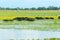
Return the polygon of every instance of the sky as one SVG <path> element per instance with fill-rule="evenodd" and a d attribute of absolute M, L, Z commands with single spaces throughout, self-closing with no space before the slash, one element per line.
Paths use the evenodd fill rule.
<path fill-rule="evenodd" d="M 51 6 L 55 6 L 59 7 L 60 5 L 60 0 L 0 0 L 0 7 L 8 7 L 12 8 L 19 7 L 27 8 L 36 7 L 46 7 Z"/>

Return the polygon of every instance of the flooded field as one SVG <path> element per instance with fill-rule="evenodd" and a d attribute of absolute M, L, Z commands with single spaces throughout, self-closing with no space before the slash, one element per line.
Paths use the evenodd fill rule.
<path fill-rule="evenodd" d="M 18 30 L 23 29 L 27 29 L 30 30 L 28 29 L 34 30 L 47 31 L 60 31 L 60 21 L 58 19 L 57 21 L 53 20 L 37 20 L 39 21 L 35 20 L 37 21 L 11 21 L 13 22 L 9 21 L 9 22 L 0 21 L 0 29 L 20 29 Z"/>
<path fill-rule="evenodd" d="M 31 30 L 22 30 L 10 29 L 0 29 L 0 40 L 23 40 L 21 39 L 25 40 L 29 40 L 27 39 L 31 40 L 34 39 L 35 40 L 39 39 L 40 40 L 44 40 L 46 37 L 46 39 L 51 38 L 60 38 L 60 32 L 58 31 L 43 31 Z"/>
<path fill-rule="evenodd" d="M 55 21 L 56 20 L 37 20 L 39 21 L 35 20 L 37 21 L 16 21 L 10 22 L 12 21 L 8 22 L 0 21 L 0 40 L 49 40 L 50 38 L 54 39 L 54 38 L 59 38 L 59 39 L 60 40 L 60 22 L 59 20 Z M 57 39 L 56 39 L 57 40 L 59 40 Z"/>

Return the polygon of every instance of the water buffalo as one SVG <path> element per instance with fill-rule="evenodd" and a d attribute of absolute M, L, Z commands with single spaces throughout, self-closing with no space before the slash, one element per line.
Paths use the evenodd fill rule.
<path fill-rule="evenodd" d="M 47 17 L 45 17 L 45 19 L 50 19 Z"/>
<path fill-rule="evenodd" d="M 21 17 L 18 17 L 14 18 L 14 20 L 21 21 L 34 21 L 34 19 L 33 18 Z"/>
<path fill-rule="evenodd" d="M 50 17 L 50 19 L 55 19 L 52 17 Z"/>
<path fill-rule="evenodd" d="M 12 20 L 14 20 L 21 21 L 25 19 L 22 17 L 17 17 Z"/>
<path fill-rule="evenodd" d="M 9 20 L 5 19 L 2 21 L 7 21 L 5 22 L 9 21 L 13 21 L 14 20 Z"/>
<path fill-rule="evenodd" d="M 45 19 L 42 17 L 36 17 L 34 18 L 39 20 L 40 19 Z"/>
<path fill-rule="evenodd" d="M 26 21 L 34 21 L 36 19 L 32 18 L 26 18 Z"/>

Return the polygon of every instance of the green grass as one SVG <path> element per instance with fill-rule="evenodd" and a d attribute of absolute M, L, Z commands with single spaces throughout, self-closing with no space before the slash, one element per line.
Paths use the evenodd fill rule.
<path fill-rule="evenodd" d="M 59 10 L 53 11 L 54 10 L 50 11 L 42 11 L 32 10 L 34 11 L 30 10 L 22 10 L 18 11 L 14 10 L 0 10 L 0 16 L 53 16 L 60 15 L 60 11 Z"/>
<path fill-rule="evenodd" d="M 43 39 L 46 40 L 60 40 L 60 38 L 46 38 L 48 39 Z"/>

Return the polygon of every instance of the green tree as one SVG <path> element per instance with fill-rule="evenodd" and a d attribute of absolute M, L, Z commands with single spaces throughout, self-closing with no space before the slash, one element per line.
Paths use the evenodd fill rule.
<path fill-rule="evenodd" d="M 38 7 L 37 10 L 46 10 L 46 8 L 44 7 Z"/>
<path fill-rule="evenodd" d="M 24 10 L 29 10 L 29 8 L 24 8 Z"/>
<path fill-rule="evenodd" d="M 50 6 L 46 9 L 49 10 L 58 10 L 59 8 L 58 7 Z"/>
<path fill-rule="evenodd" d="M 31 8 L 29 9 L 31 10 L 35 10 L 37 9 L 33 7 Z"/>

